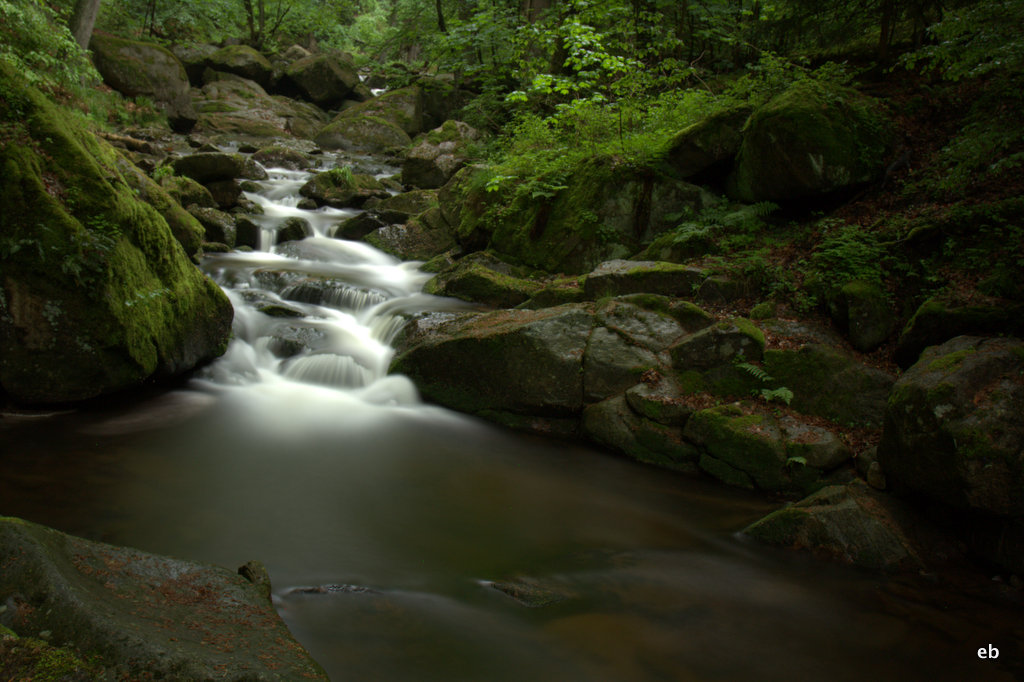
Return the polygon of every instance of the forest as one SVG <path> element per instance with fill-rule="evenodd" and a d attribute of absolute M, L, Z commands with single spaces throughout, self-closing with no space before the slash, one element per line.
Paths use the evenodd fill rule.
<path fill-rule="evenodd" d="M 1024 674 L 1019 617 L 1024 581 L 1024 0 L 0 0 L 0 455 L 0 678 L 13 680 L 186 679 L 799 679 L 812 669 L 839 679 L 1019 679 Z"/>

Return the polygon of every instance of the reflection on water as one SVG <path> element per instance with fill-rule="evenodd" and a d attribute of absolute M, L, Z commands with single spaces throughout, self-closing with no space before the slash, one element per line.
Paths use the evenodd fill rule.
<path fill-rule="evenodd" d="M 386 374 L 402 313 L 457 308 L 457 304 L 418 293 L 426 275 L 365 245 L 330 238 L 331 229 L 349 212 L 299 210 L 296 192 L 307 174 L 271 169 L 271 179 L 249 198 L 264 206 L 263 240 L 268 249 L 281 219 L 307 217 L 318 236 L 265 251 L 211 256 L 203 266 L 228 292 L 237 311 L 229 352 L 188 386 L 131 405 L 32 419 L 0 418 L 0 513 L 19 516 L 89 538 L 231 567 L 255 558 L 266 563 L 275 587 L 275 603 L 292 630 L 336 680 L 831 680 L 980 679 L 976 648 L 1020 631 L 1002 612 L 964 607 L 952 617 L 883 581 L 742 542 L 733 533 L 772 508 L 763 500 L 589 451 L 514 435 L 420 402 L 411 381 Z M 980 672 L 1001 679 L 988 663 Z"/>

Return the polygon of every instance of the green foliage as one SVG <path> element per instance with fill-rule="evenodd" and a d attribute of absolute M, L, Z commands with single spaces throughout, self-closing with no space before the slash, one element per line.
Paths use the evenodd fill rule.
<path fill-rule="evenodd" d="M 761 388 L 753 390 L 753 394 L 760 397 L 769 403 L 776 401 L 789 405 L 794 397 L 793 392 L 785 386 L 781 386 L 776 388 Z M 737 356 L 733 364 L 736 369 L 743 371 L 762 383 L 771 383 L 775 382 L 774 377 L 770 376 L 764 369 L 754 364 L 744 361 L 741 356 Z"/>
<path fill-rule="evenodd" d="M 851 281 L 858 280 L 873 283 L 882 283 L 892 259 L 889 247 L 880 240 L 877 232 L 866 230 L 858 225 L 851 225 L 835 219 L 824 219 L 817 223 L 822 232 L 820 241 L 811 256 L 811 267 L 834 288 L 838 288 Z"/>
<path fill-rule="evenodd" d="M 11 65 L 34 85 L 50 92 L 78 92 L 85 86 L 99 82 L 99 78 L 84 52 L 75 41 L 68 28 L 66 19 L 41 0 L 0 0 L 0 61 Z"/>

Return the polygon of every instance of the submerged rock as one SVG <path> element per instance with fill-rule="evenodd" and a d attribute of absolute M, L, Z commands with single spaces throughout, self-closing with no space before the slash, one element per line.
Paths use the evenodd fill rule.
<path fill-rule="evenodd" d="M 293 638 L 272 606 L 266 570 L 252 561 L 238 572 L 84 540 L 18 519 L 0 517 L 0 600 L 7 606 L 0 616 L 0 623 L 23 637 L 41 633 L 85 660 L 95 679 L 224 679 L 228 670 L 234 679 L 327 679 L 326 675 Z"/>

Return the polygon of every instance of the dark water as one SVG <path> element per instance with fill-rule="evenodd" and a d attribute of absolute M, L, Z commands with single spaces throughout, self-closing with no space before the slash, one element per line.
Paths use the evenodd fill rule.
<path fill-rule="evenodd" d="M 946 680 L 1013 679 L 994 663 L 977 659 L 977 649 L 995 641 L 1008 655 L 1021 626 L 1012 613 L 956 594 L 874 578 L 799 555 L 766 549 L 738 539 L 734 533 L 771 507 L 763 500 L 587 450 L 508 434 L 445 411 L 425 406 L 372 408 L 314 388 L 311 396 L 257 396 L 182 391 L 153 397 L 138 405 L 34 419 L 1 418 L 0 510 L 86 537 L 233 567 L 257 557 L 270 568 L 278 609 L 299 639 L 337 680 Z M 551 604 L 530 608 L 491 584 L 509 582 Z"/>

